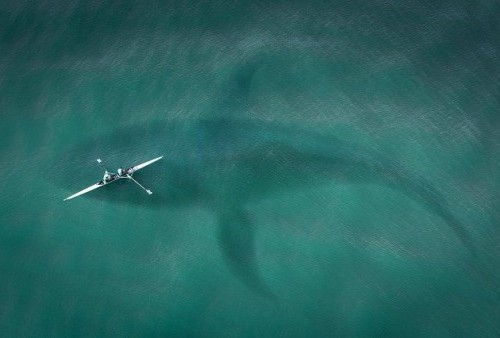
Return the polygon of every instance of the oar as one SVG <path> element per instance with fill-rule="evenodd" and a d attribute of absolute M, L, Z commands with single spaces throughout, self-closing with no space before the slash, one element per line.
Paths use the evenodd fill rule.
<path fill-rule="evenodd" d="M 97 161 L 103 168 L 107 174 L 108 171 L 103 163 L 101 159 L 98 158 Z"/>
<path fill-rule="evenodd" d="M 148 189 L 145 188 L 130 175 L 128 175 L 126 176 L 138 185 L 145 191 L 150 195 L 152 194 L 152 191 Z"/>

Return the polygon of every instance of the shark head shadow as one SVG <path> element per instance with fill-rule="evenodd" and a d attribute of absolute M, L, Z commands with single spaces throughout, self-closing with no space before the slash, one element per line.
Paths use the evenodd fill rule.
<path fill-rule="evenodd" d="M 143 185 L 155 191 L 152 196 L 146 195 L 130 182 L 117 182 L 79 198 L 105 199 L 117 203 L 137 204 L 146 207 L 186 207 L 198 205 L 210 208 L 216 215 L 219 226 L 219 244 L 229 269 L 233 274 L 254 291 L 266 297 L 274 297 L 259 273 L 255 250 L 255 226 L 246 207 L 248 201 L 261 199 L 270 194 L 293 193 L 293 189 L 335 180 L 342 180 L 349 183 L 365 182 L 386 185 L 422 204 L 430 211 L 441 217 L 469 250 L 474 251 L 474 246 L 465 229 L 452 213 L 445 199 L 433 185 L 422 177 L 410 174 L 402 165 L 377 153 L 351 145 L 339 140 L 298 129 L 256 121 L 217 118 L 187 122 L 165 122 L 157 121 L 122 129 L 69 148 L 58 161 L 65 165 L 52 170 L 58 174 L 51 179 L 68 190 L 68 194 L 89 184 L 89 172 L 95 172 L 98 180 L 101 171 L 94 164 L 96 158 L 103 157 L 111 168 L 132 165 L 159 155 L 164 155 L 163 160 L 134 175 Z"/>

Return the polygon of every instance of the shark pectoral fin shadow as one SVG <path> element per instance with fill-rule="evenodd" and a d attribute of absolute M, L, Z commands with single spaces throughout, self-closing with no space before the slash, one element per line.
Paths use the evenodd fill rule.
<path fill-rule="evenodd" d="M 251 221 L 247 212 L 239 208 L 232 208 L 232 209 L 221 212 L 219 216 L 219 224 L 220 228 L 219 235 L 220 246 L 231 272 L 247 286 L 254 291 L 267 298 L 276 298 L 262 280 L 259 274 L 256 262 L 255 249 L 255 226 Z"/>

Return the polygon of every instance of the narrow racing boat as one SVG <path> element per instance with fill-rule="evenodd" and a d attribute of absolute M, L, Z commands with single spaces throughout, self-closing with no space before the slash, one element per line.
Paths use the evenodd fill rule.
<path fill-rule="evenodd" d="M 123 169 L 119 168 L 116 173 L 111 173 L 105 168 L 104 168 L 105 172 L 102 180 L 64 199 L 64 201 L 69 200 L 82 195 L 103 186 L 124 178 L 131 180 L 138 185 L 151 196 L 152 191 L 143 187 L 143 186 L 132 177 L 133 173 L 163 158 L 162 156 L 156 158 L 140 164 L 131 167 L 127 169 Z M 97 159 L 97 162 L 104 167 L 103 163 L 102 163 L 101 159 Z"/>

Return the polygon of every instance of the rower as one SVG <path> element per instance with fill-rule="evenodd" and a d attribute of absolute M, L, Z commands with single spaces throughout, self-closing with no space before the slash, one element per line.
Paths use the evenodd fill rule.
<path fill-rule="evenodd" d="M 134 172 L 143 168 L 161 159 L 164 156 L 161 156 L 146 162 L 137 165 L 124 170 L 122 168 L 118 169 L 118 174 L 108 172 L 102 163 L 101 159 L 97 159 L 97 162 L 102 166 L 105 171 L 105 173 L 102 180 L 97 183 L 78 192 L 64 199 L 65 201 L 71 199 L 89 192 L 103 186 L 107 184 L 118 180 L 121 178 L 128 178 L 139 186 L 150 195 L 152 194 L 152 191 L 143 187 L 140 183 L 135 180 L 132 176 Z"/>
<path fill-rule="evenodd" d="M 104 182 L 108 182 L 110 181 L 112 177 L 111 176 L 108 172 L 109 171 L 105 171 L 105 173 L 103 179 Z"/>

